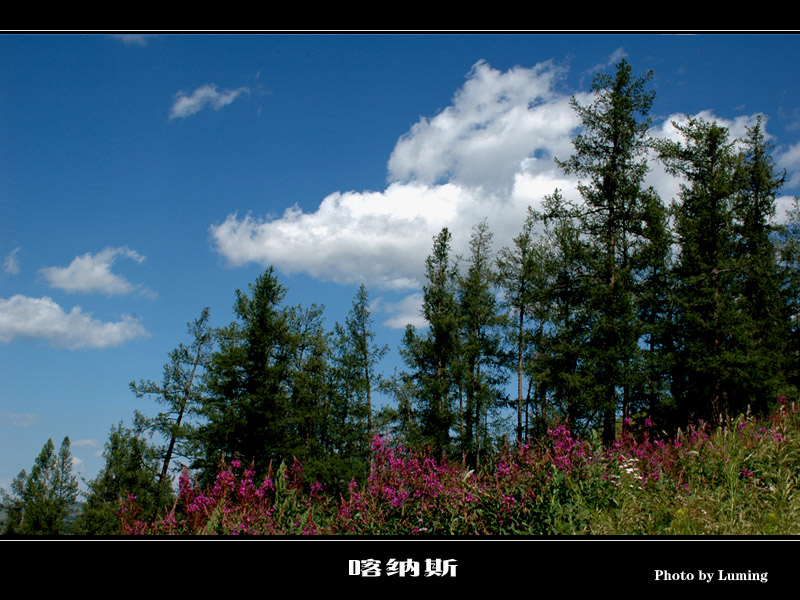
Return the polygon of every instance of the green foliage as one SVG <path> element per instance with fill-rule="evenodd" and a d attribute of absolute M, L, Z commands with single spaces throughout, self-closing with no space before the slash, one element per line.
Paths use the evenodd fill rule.
<path fill-rule="evenodd" d="M 293 442 L 291 428 L 295 419 L 290 402 L 294 377 L 292 370 L 298 340 L 291 328 L 292 317 L 291 310 L 281 305 L 286 292 L 270 269 L 250 285 L 250 296 L 237 289 L 234 310 L 238 320 L 216 331 L 218 348 L 208 366 L 206 380 L 208 395 L 203 404 L 202 415 L 205 421 L 198 432 L 204 455 L 197 465 L 208 478 L 223 456 L 239 455 L 257 461 L 258 466 L 265 469 L 271 461 L 279 462 L 285 455 L 291 455 Z"/>
<path fill-rule="evenodd" d="M 535 239 L 534 229 L 536 222 L 536 215 L 530 206 L 521 231 L 513 240 L 513 245 L 499 250 L 496 262 L 496 283 L 503 296 L 501 305 L 506 311 L 503 321 L 507 334 L 517 380 L 516 410 L 517 414 L 516 440 L 519 444 L 527 440 L 527 425 L 530 400 L 529 394 L 525 394 L 526 367 L 533 359 L 532 354 L 540 350 L 546 307 L 544 300 L 546 287 L 546 256 L 544 243 Z M 539 406 L 539 420 L 544 418 L 544 406 Z"/>
<path fill-rule="evenodd" d="M 49 438 L 28 474 L 23 470 L 12 482 L 10 494 L 2 489 L 3 505 L 8 514 L 5 533 L 23 535 L 61 535 L 67 533 L 67 517 L 77 498 L 78 484 L 72 472 L 72 460 L 69 437 L 65 437 L 57 454 L 53 442 Z"/>
<path fill-rule="evenodd" d="M 459 462 L 435 458 L 376 437 L 373 442 L 373 469 L 364 485 L 352 482 L 346 495 L 330 495 L 321 484 L 309 482 L 298 461 L 260 476 L 236 460 L 221 464 L 214 484 L 204 488 L 192 484 L 185 473 L 181 479 L 181 495 L 175 509 L 156 522 L 141 520 L 134 500 L 122 512 L 124 532 L 138 534 L 245 535 L 384 535 L 388 536 L 561 535 L 750 535 L 798 533 L 800 510 L 800 421 L 797 406 L 781 398 L 778 409 L 766 420 L 743 414 L 714 429 L 700 423 L 669 439 L 655 438 L 648 422 L 635 437 L 626 432 L 609 448 L 604 448 L 598 435 L 586 440 L 574 436 L 564 424 L 553 427 L 536 445 L 501 449 L 476 470 Z"/>
<path fill-rule="evenodd" d="M 388 346 L 378 346 L 373 343 L 375 335 L 369 308 L 369 297 L 366 287 L 361 284 L 343 325 L 337 322 L 334 328 L 331 366 L 329 416 L 326 420 L 326 443 L 329 462 L 335 463 L 331 470 L 339 473 L 345 486 L 353 478 L 364 479 L 369 459 L 369 444 L 375 429 L 373 418 L 373 391 L 382 387 L 382 378 L 375 368 L 389 350 Z"/>
<path fill-rule="evenodd" d="M 724 126 L 698 118 L 675 124 L 680 140 L 648 138 L 652 72 L 636 78 L 626 60 L 594 79 L 590 104 L 571 103 L 581 122 L 572 157 L 557 163 L 567 175 L 577 176 L 581 203 L 557 190 L 541 199 L 540 209 L 529 208 L 518 236 L 495 256 L 487 220 L 473 226 L 468 257 L 451 257 L 453 231 L 441 229 L 425 262 L 422 311 L 427 327 L 407 326 L 399 349 L 406 369 L 387 378 L 376 371 L 388 348 L 375 346 L 366 288 L 361 285 L 346 320 L 325 331 L 322 307 L 284 306 L 286 291 L 270 268 L 244 292 L 236 290 L 235 322 L 211 332 L 205 311 L 192 330 L 195 343 L 171 353 L 162 384 L 130 384 L 136 395 L 154 394 L 170 408 L 152 420 L 136 415 L 140 429 L 161 434 L 169 442 L 162 456 L 162 480 L 174 451 L 189 458 L 200 476 L 186 507 L 169 512 L 179 531 L 212 533 L 253 532 L 460 533 L 648 533 L 734 531 L 737 525 L 722 518 L 722 506 L 734 506 L 744 530 L 770 531 L 757 510 L 774 509 L 775 530 L 789 526 L 776 510 L 795 514 L 796 450 L 772 454 L 761 463 L 724 427 L 709 445 L 705 425 L 680 432 L 697 419 L 721 428 L 732 414 L 766 415 L 779 393 L 798 394 L 800 381 L 800 209 L 790 213 L 790 223 L 778 228 L 770 221 L 786 175 L 776 173 L 761 118 L 742 140 L 732 139 Z M 651 150 L 682 186 L 669 209 L 645 182 Z M 301 501 L 310 481 L 347 500 L 337 508 L 317 491 Z M 220 509 L 234 496 L 242 501 L 259 497 L 258 511 Z M 273 465 L 288 465 L 266 489 L 251 480 L 254 472 L 273 474 Z M 385 432 L 410 450 L 369 444 L 375 432 Z M 664 436 L 677 436 L 674 446 L 649 437 L 654 420 Z M 388 393 L 396 401 L 375 409 L 373 391 Z M 771 494 L 754 493 L 748 472 L 767 484 Z M 239 459 L 253 467 L 240 472 L 223 466 Z M 183 419 L 195 409 L 199 427 L 191 431 Z M 505 386 L 510 374 L 517 379 L 512 399 Z M 196 486 L 214 486 L 214 503 Z M 258 516 L 258 527 L 240 520 Z M 129 511 L 124 518 L 138 532 Z M 515 433 L 516 447 L 504 444 Z M 591 441 L 576 443 L 573 433 Z M 11 486 L 21 490 L 26 477 Z"/>
<path fill-rule="evenodd" d="M 422 314 L 428 324 L 428 330 L 419 334 L 411 324 L 407 326 L 402 344 L 401 354 L 411 372 L 404 382 L 418 404 L 415 408 L 419 417 L 420 434 L 423 443 L 429 445 L 437 454 L 450 451 L 451 437 L 450 429 L 455 423 L 454 403 L 458 392 L 459 314 L 456 294 L 457 268 L 450 258 L 451 234 L 445 227 L 434 239 L 433 251 L 426 260 L 426 274 L 428 283 L 423 288 L 423 301 Z"/>
<path fill-rule="evenodd" d="M 494 259 L 491 250 L 492 235 L 485 220 L 473 228 L 466 271 L 458 277 L 457 288 L 459 335 L 457 376 L 459 381 L 460 415 L 459 434 L 461 455 L 471 467 L 479 464 L 481 455 L 491 449 L 492 440 L 488 426 L 489 419 L 499 411 L 498 399 L 502 393 L 501 384 L 505 382 L 505 370 L 507 358 L 503 348 L 500 328 L 501 320 L 493 287 L 495 282 Z"/>
<path fill-rule="evenodd" d="M 143 517 L 152 520 L 162 515 L 175 502 L 169 482 L 160 478 L 160 453 L 138 434 L 120 423 L 112 428 L 103 453 L 105 464 L 95 479 L 89 482 L 81 513 L 76 520 L 74 527 L 75 533 L 86 535 L 114 535 L 121 533 L 118 513 L 121 505 L 131 497 L 136 498 L 141 505 Z"/>
<path fill-rule="evenodd" d="M 724 415 L 751 407 L 760 412 L 766 411 L 765 399 L 777 395 L 784 372 L 785 341 L 790 324 L 783 310 L 782 285 L 774 238 L 769 221 L 782 179 L 774 176 L 759 120 L 744 142 L 745 151 L 739 153 L 726 128 L 700 119 L 689 119 L 685 125 L 674 124 L 683 136 L 683 142 L 661 141 L 656 146 L 669 172 L 684 177 L 687 183 L 681 186 L 680 203 L 675 206 L 675 233 L 680 252 L 674 271 L 673 299 L 675 308 L 676 350 L 673 373 L 673 396 L 677 408 L 676 421 L 681 424 L 693 417 L 718 422 Z"/>
<path fill-rule="evenodd" d="M 640 351 L 638 343 L 642 331 L 635 308 L 636 255 L 645 242 L 641 225 L 647 203 L 654 201 L 655 193 L 644 188 L 643 181 L 648 169 L 646 155 L 649 144 L 647 117 L 656 93 L 645 89 L 653 73 L 635 79 L 629 64 L 624 59 L 617 64 L 615 77 L 598 73 L 593 83 L 594 100 L 590 106 L 582 106 L 573 99 L 572 104 L 582 121 L 584 129 L 573 140 L 575 151 L 569 159 L 558 163 L 565 172 L 583 178 L 578 188 L 585 204 L 579 215 L 579 227 L 587 250 L 582 257 L 587 266 L 587 308 L 592 317 L 584 358 L 583 370 L 588 380 L 584 399 L 601 420 L 604 438 L 607 443 L 613 440 L 616 414 L 619 409 L 626 417 L 631 408 L 631 392 L 635 384 Z"/>

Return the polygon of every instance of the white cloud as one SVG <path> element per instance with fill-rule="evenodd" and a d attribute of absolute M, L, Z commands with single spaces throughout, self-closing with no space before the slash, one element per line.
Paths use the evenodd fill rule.
<path fill-rule="evenodd" d="M 99 447 L 99 442 L 95 439 L 83 439 L 79 440 L 71 441 L 71 448 L 93 449 Z"/>
<path fill-rule="evenodd" d="M 19 428 L 31 427 L 37 425 L 39 421 L 38 415 L 31 413 L 0 413 L 0 422 L 4 427 Z"/>
<path fill-rule="evenodd" d="M 586 74 L 593 77 L 597 72 L 603 71 L 619 62 L 622 59 L 627 57 L 627 53 L 622 46 L 611 53 L 605 63 L 600 63 L 591 68 L 586 71 Z"/>
<path fill-rule="evenodd" d="M 232 90 L 225 90 L 221 92 L 217 90 L 217 86 L 213 84 L 208 84 L 197 88 L 190 96 L 182 91 L 176 94 L 175 99 L 170 111 L 170 119 L 183 118 L 190 116 L 209 106 L 215 110 L 218 110 L 230 104 L 238 97 L 242 94 L 250 92 L 247 87 L 242 87 Z"/>
<path fill-rule="evenodd" d="M 423 297 L 422 293 L 413 293 L 400 300 L 399 302 L 378 301 L 373 309 L 392 315 L 381 324 L 393 329 L 404 329 L 408 323 L 417 328 L 422 328 L 428 325 L 422 314 L 422 309 Z"/>
<path fill-rule="evenodd" d="M 569 96 L 554 91 L 563 72 L 551 63 L 501 72 L 480 61 L 471 71 L 464 86 L 455 95 L 451 105 L 431 119 L 423 118 L 400 138 L 388 162 L 388 186 L 382 191 L 332 193 L 324 198 L 315 212 L 306 213 L 294 206 L 276 218 L 231 215 L 209 229 L 213 243 L 232 266 L 251 262 L 274 265 L 286 272 L 304 272 L 314 277 L 340 282 L 362 282 L 390 289 L 419 289 L 424 279 L 424 261 L 431 248 L 433 238 L 445 225 L 454 232 L 469 232 L 474 224 L 487 217 L 498 239 L 516 235 L 528 204 L 535 203 L 555 189 L 575 186 L 558 172 L 552 158 L 571 155 L 571 136 L 579 122 L 569 104 Z M 453 254 L 466 252 L 469 234 L 454 236 Z"/>
<path fill-rule="evenodd" d="M 136 45 L 145 46 L 153 35 L 151 34 L 115 34 L 111 36 L 125 44 L 130 45 Z"/>
<path fill-rule="evenodd" d="M 87 253 L 77 257 L 66 268 L 50 267 L 44 268 L 40 271 L 50 286 L 72 293 L 100 293 L 108 295 L 124 295 L 139 289 L 143 294 L 152 296 L 153 292 L 138 285 L 134 285 L 119 275 L 112 273 L 111 269 L 118 257 L 129 258 L 141 264 L 146 258 L 134 250 L 124 247 L 116 248 L 106 248 L 96 254 Z"/>
<path fill-rule="evenodd" d="M 562 70 L 547 62 L 530 69 L 516 67 L 504 73 L 494 69 L 484 62 L 479 62 L 473 68 L 466 83 L 456 94 L 451 105 L 431 119 L 422 118 L 397 143 L 388 162 L 388 181 L 413 181 L 427 185 L 448 181 L 493 193 L 510 194 L 517 173 L 549 172 L 554 169 L 553 156 L 567 157 L 571 152 L 571 134 L 580 123 L 569 105 L 569 96 L 555 92 L 555 85 L 563 75 Z"/>
<path fill-rule="evenodd" d="M 776 158 L 776 164 L 779 168 L 787 170 L 787 186 L 793 188 L 800 186 L 800 143 L 789 147 Z"/>
<path fill-rule="evenodd" d="M 17 257 L 21 247 L 17 247 L 7 255 L 4 260 L 4 271 L 9 274 L 14 275 L 18 274 L 20 272 L 20 268 L 19 261 Z"/>
<path fill-rule="evenodd" d="M 15 295 L 7 299 L 0 298 L 0 343 L 6 343 L 16 338 L 43 339 L 55 346 L 71 349 L 90 348 L 104 348 L 116 346 L 133 339 L 149 335 L 139 321 L 134 316 L 124 315 L 118 322 L 103 322 L 82 311 L 79 307 L 75 307 L 68 313 L 49 297 L 33 298 L 20 295 Z"/>

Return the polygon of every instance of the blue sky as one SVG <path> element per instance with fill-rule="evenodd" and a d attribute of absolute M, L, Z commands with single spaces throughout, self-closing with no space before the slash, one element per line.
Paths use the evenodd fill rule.
<path fill-rule="evenodd" d="M 498 250 L 517 234 L 527 207 L 558 188 L 575 198 L 575 183 L 556 170 L 552 158 L 568 158 L 577 122 L 568 98 L 586 99 L 593 76 L 625 56 L 637 74 L 654 70 L 653 136 L 675 136 L 671 121 L 689 114 L 718 119 L 738 136 L 763 113 L 777 163 L 789 175 L 780 206 L 797 194 L 800 181 L 800 37 L 793 35 L 565 35 L 340 35 L 5 35 L 0 36 L 0 485 L 6 488 L 21 469 L 28 470 L 47 439 L 70 437 L 77 473 L 91 479 L 103 465 L 100 455 L 112 424 L 131 421 L 134 409 L 153 415 L 156 402 L 134 398 L 127 383 L 144 378 L 158 381 L 169 351 L 187 339 L 186 325 L 208 305 L 215 327 L 230 323 L 236 289 L 244 289 L 269 265 L 275 266 L 292 304 L 324 303 L 327 327 L 343 320 L 361 281 L 368 286 L 380 341 L 392 346 L 382 370 L 388 374 L 398 364 L 397 349 L 405 322 L 420 324 L 418 311 L 424 264 L 435 234 L 445 225 L 454 232 L 454 252 L 465 252 L 471 227 L 486 216 Z M 676 182 L 654 167 L 649 179 L 667 201 L 676 193 Z"/>

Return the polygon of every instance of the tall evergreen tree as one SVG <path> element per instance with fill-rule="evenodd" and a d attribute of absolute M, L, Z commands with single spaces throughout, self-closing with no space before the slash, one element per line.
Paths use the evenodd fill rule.
<path fill-rule="evenodd" d="M 582 239 L 579 227 L 579 209 L 565 200 L 560 191 L 556 191 L 542 200 L 542 211 L 535 214 L 543 227 L 542 239 L 544 243 L 542 255 L 545 281 L 543 289 L 542 306 L 546 308 L 539 344 L 540 348 L 530 367 L 539 379 L 540 406 L 544 406 L 546 396 L 555 413 L 553 417 L 566 419 L 574 430 L 581 431 L 594 425 L 592 409 L 584 400 L 589 381 L 586 372 L 585 354 L 591 331 L 591 314 L 588 303 L 586 244 Z"/>
<path fill-rule="evenodd" d="M 643 183 L 647 168 L 646 155 L 648 144 L 649 113 L 655 94 L 645 88 L 653 73 L 634 78 L 630 66 L 624 59 L 616 65 L 616 75 L 597 74 L 592 86 L 594 101 L 588 106 L 582 106 L 574 98 L 572 104 L 582 121 L 583 131 L 573 139 L 575 151 L 567 161 L 556 161 L 566 174 L 573 174 L 582 179 L 578 186 L 585 205 L 581 218 L 581 227 L 592 250 L 585 257 L 592 260 L 593 285 L 590 298 L 595 316 L 587 356 L 591 385 L 587 392 L 588 399 L 602 415 L 604 441 L 609 442 L 614 439 L 616 410 L 627 413 L 638 348 L 639 330 L 634 307 L 632 258 L 642 234 L 641 228 L 644 197 L 652 193 L 646 190 Z"/>
<path fill-rule="evenodd" d="M 535 313 L 536 299 L 541 296 L 545 283 L 543 277 L 544 255 L 536 240 L 534 229 L 537 217 L 530 206 L 521 231 L 513 240 L 513 245 L 500 249 L 497 259 L 497 282 L 503 296 L 503 303 L 508 313 L 505 322 L 513 350 L 517 389 L 516 410 L 517 415 L 516 432 L 516 443 L 522 443 L 525 439 L 528 396 L 525 389 L 526 355 L 531 346 L 538 347 L 538 341 L 534 342 L 529 327 L 529 322 L 536 319 Z"/>
<path fill-rule="evenodd" d="M 281 460 L 290 461 L 293 456 L 302 462 L 309 481 L 317 480 L 326 484 L 337 480 L 337 473 L 326 457 L 325 437 L 329 417 L 327 399 L 329 395 L 330 380 L 329 357 L 330 351 L 329 334 L 324 328 L 324 316 L 322 307 L 315 304 L 309 307 L 295 306 L 286 309 L 290 335 L 288 352 L 289 368 L 287 385 L 289 389 L 289 403 L 285 408 L 284 423 L 287 448 Z"/>
<path fill-rule="evenodd" d="M 735 394 L 735 389 L 747 375 L 740 371 L 739 339 L 742 333 L 741 313 L 737 311 L 733 285 L 737 275 L 734 240 L 733 203 L 736 196 L 736 177 L 737 155 L 726 128 L 700 119 L 689 119 L 686 125 L 674 124 L 683 136 L 683 142 L 663 140 L 655 144 L 669 173 L 685 178 L 686 183 L 681 185 L 680 202 L 675 208 L 675 233 L 680 250 L 675 269 L 675 283 L 677 352 L 672 384 L 678 411 L 678 423 L 684 423 L 692 417 L 715 421 L 730 408 L 729 402 Z"/>
<path fill-rule="evenodd" d="M 789 322 L 785 310 L 785 302 L 781 292 L 782 284 L 776 236 L 777 228 L 771 220 L 775 213 L 775 200 L 785 181 L 785 173 L 776 173 L 771 155 L 772 147 L 766 140 L 762 124 L 763 120 L 759 115 L 753 128 L 748 128 L 736 174 L 737 189 L 732 202 L 735 240 L 734 254 L 737 270 L 734 292 L 743 327 L 740 339 L 739 354 L 744 368 L 749 374 L 732 392 L 736 397 L 730 400 L 735 407 L 750 405 L 754 410 L 761 411 L 767 409 L 767 402 L 775 398 L 784 374 L 787 341 L 789 337 Z"/>
<path fill-rule="evenodd" d="M 375 333 L 369 307 L 369 297 L 366 286 L 362 284 L 358 290 L 349 313 L 346 317 L 343 325 L 336 323 L 335 332 L 338 342 L 338 363 L 349 385 L 348 394 L 365 407 L 366 419 L 364 431 L 367 440 L 374 434 L 372 393 L 380 386 L 381 377 L 375 368 L 389 350 L 388 345 L 378 346 L 374 344 Z"/>
<path fill-rule="evenodd" d="M 458 277 L 458 292 L 460 333 L 459 371 L 460 393 L 463 397 L 461 443 L 462 455 L 469 464 L 478 465 L 481 451 L 486 451 L 490 440 L 486 424 L 490 415 L 497 412 L 500 386 L 504 379 L 502 372 L 505 360 L 500 335 L 500 319 L 493 287 L 495 279 L 491 249 L 492 236 L 485 219 L 474 227 L 470 242 L 470 252 L 465 273 Z"/>
<path fill-rule="evenodd" d="M 793 206 L 789 209 L 786 222 L 778 229 L 776 242 L 779 254 L 784 312 L 784 318 L 788 324 L 788 330 L 786 342 L 786 354 L 784 362 L 785 382 L 788 391 L 796 394 L 800 388 L 800 200 L 795 196 Z"/>
<path fill-rule="evenodd" d="M 333 331 L 329 417 L 327 421 L 327 437 L 329 460 L 338 462 L 346 485 L 352 478 L 361 479 L 368 471 L 371 440 L 376 431 L 374 417 L 373 392 L 382 387 L 383 381 L 376 367 L 388 351 L 388 345 L 379 346 L 374 343 L 375 334 L 369 307 L 369 297 L 366 286 L 362 284 L 359 288 L 344 323 L 336 323 Z"/>
<path fill-rule="evenodd" d="M 436 453 L 449 452 L 451 442 L 451 428 L 455 425 L 453 405 L 458 383 L 457 373 L 459 345 L 459 312 L 456 294 L 457 268 L 450 256 L 451 248 L 451 234 L 446 227 L 434 238 L 433 252 L 425 261 L 427 282 L 423 289 L 422 314 L 428 324 L 427 331 L 418 333 L 413 325 L 407 325 L 400 353 L 411 371 L 409 383 L 413 381 L 413 394 L 419 405 L 420 431 L 423 441 Z"/>
<path fill-rule="evenodd" d="M 653 195 L 645 201 L 643 217 L 643 230 L 645 242 L 636 258 L 635 306 L 641 327 L 639 372 L 634 381 L 632 407 L 634 411 L 645 411 L 663 425 L 668 420 L 666 415 L 674 410 L 669 387 L 676 347 L 672 291 L 673 241 L 669 211 L 658 196 Z"/>
<path fill-rule="evenodd" d="M 259 472 L 264 472 L 274 462 L 276 467 L 284 459 L 291 461 L 296 445 L 290 423 L 295 413 L 291 403 L 295 354 L 297 339 L 293 334 L 290 311 L 282 305 L 286 292 L 271 267 L 250 286 L 250 295 L 237 289 L 234 310 L 237 320 L 225 327 L 216 330 L 217 349 L 211 358 L 206 375 L 207 396 L 203 404 L 204 423 L 198 432 L 203 454 L 197 464 L 208 478 L 215 476 L 217 464 L 224 456 L 238 455 L 243 461 L 254 461 Z"/>

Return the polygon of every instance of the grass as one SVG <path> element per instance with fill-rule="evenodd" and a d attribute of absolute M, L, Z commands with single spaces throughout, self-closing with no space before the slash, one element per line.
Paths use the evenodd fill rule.
<path fill-rule="evenodd" d="M 236 460 L 221 465 L 215 486 L 200 490 L 183 474 L 178 502 L 159 520 L 148 524 L 138 520 L 136 499 L 129 498 L 120 509 L 121 531 L 126 534 L 327 535 L 409 536 L 544 535 L 791 535 L 800 533 L 800 436 L 797 406 L 781 398 L 776 410 L 766 419 L 741 414 L 714 429 L 698 422 L 672 438 L 657 435 L 650 425 L 634 436 L 625 434 L 610 448 L 603 448 L 597 440 L 576 439 L 565 425 L 552 428 L 546 438 L 533 445 L 502 449 L 479 471 L 468 470 L 459 463 L 439 460 L 375 437 L 370 477 L 361 486 L 352 481 L 348 497 L 332 497 L 317 483 L 303 481 L 302 466 L 296 463 L 259 477 Z"/>

